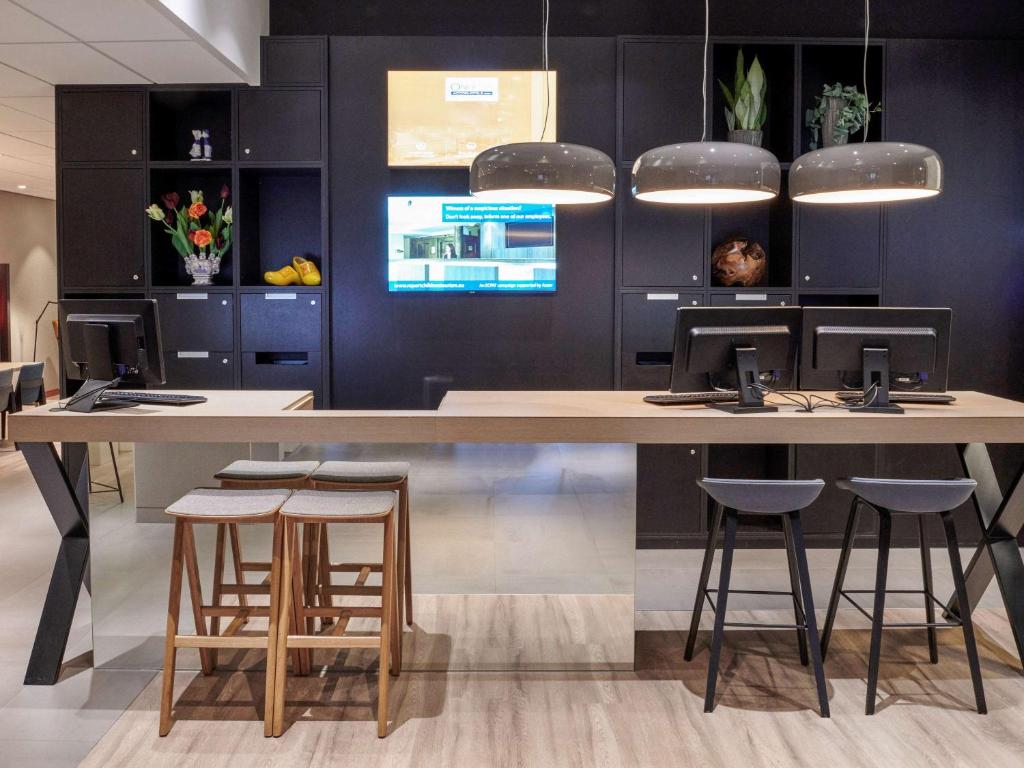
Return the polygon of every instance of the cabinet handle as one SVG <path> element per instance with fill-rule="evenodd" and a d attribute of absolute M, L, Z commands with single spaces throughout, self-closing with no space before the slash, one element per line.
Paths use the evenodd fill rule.
<path fill-rule="evenodd" d="M 244 154 L 249 155 L 251 154 L 251 149 L 248 147 L 247 147 L 243 149 Z"/>
<path fill-rule="evenodd" d="M 695 299 L 691 301 L 691 305 L 694 306 L 698 306 L 698 300 Z"/>
<path fill-rule="evenodd" d="M 137 156 L 138 152 L 137 149 L 134 148 L 130 150 L 130 154 L 133 156 Z"/>
<path fill-rule="evenodd" d="M 209 351 L 177 351 L 177 359 L 209 359 Z"/>
<path fill-rule="evenodd" d="M 228 301 L 226 299 L 222 299 L 221 303 L 223 307 L 228 305 Z"/>
<path fill-rule="evenodd" d="M 787 303 L 786 301 L 780 301 L 780 303 L 779 305 L 784 307 L 785 305 L 786 307 Z"/>
<path fill-rule="evenodd" d="M 316 304 L 316 300 L 314 299 L 309 301 L 311 306 L 315 306 Z"/>
<path fill-rule="evenodd" d="M 222 360 L 222 364 L 227 364 L 229 363 L 229 359 L 227 358 L 223 358 Z"/>
<path fill-rule="evenodd" d="M 696 449 L 692 449 L 692 447 L 689 452 L 690 452 L 690 455 L 696 455 Z"/>
<path fill-rule="evenodd" d="M 265 300 L 297 300 L 297 294 L 289 292 L 290 293 L 265 293 L 264 296 Z"/>
<path fill-rule="evenodd" d="M 693 281 L 698 281 L 699 279 L 698 275 L 695 274 L 691 276 Z"/>
<path fill-rule="evenodd" d="M 132 277 L 132 279 L 136 281 L 140 279 L 139 275 L 137 274 L 133 274 Z"/>
<path fill-rule="evenodd" d="M 805 275 L 804 278 L 805 282 L 809 282 L 811 280 L 811 276 L 809 275 Z"/>
<path fill-rule="evenodd" d="M 176 293 L 176 300 L 205 300 L 208 298 L 208 294 L 204 293 Z"/>
<path fill-rule="evenodd" d="M 645 298 L 649 301 L 661 301 L 665 300 L 672 301 L 676 301 L 680 298 L 678 293 L 647 293 Z"/>

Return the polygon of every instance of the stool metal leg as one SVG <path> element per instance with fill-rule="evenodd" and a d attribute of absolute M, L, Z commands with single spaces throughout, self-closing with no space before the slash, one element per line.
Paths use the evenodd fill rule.
<path fill-rule="evenodd" d="M 944 528 L 959 608 L 967 656 L 979 714 L 987 714 L 987 707 L 984 692 L 969 599 L 959 551 L 956 531 L 952 510 L 941 514 Z"/>
<path fill-rule="evenodd" d="M 176 647 L 175 640 L 178 633 L 180 610 L 183 562 L 184 524 L 180 519 L 174 522 L 174 533 L 166 628 L 164 660 L 159 723 L 159 736 L 166 736 L 171 728 L 171 717 L 176 659 Z"/>
<path fill-rule="evenodd" d="M 924 600 L 927 624 L 935 624 L 935 611 L 932 596 L 934 594 L 930 550 L 928 543 L 924 515 L 918 515 L 918 526 L 920 541 L 923 587 L 925 593 Z M 927 627 L 927 636 L 930 662 L 934 664 L 938 662 L 937 631 L 935 627 Z"/>
<path fill-rule="evenodd" d="M 717 601 L 708 670 L 704 711 L 709 712 L 713 711 L 715 694 L 727 607 L 730 577 L 738 523 L 738 514 L 734 509 L 725 510 L 725 532 Z"/>
<path fill-rule="evenodd" d="M 799 510 L 788 514 L 783 520 L 783 525 L 789 529 L 789 537 L 792 541 L 792 550 L 797 566 L 803 601 L 806 632 L 819 701 L 820 714 L 824 718 L 830 717 L 830 713 L 827 686 L 823 668 L 823 660 L 818 631 L 804 538 Z"/>
<path fill-rule="evenodd" d="M 715 502 L 713 517 L 708 533 L 704 557 L 702 564 L 687 641 L 684 653 L 684 660 L 688 661 L 692 659 L 706 593 L 716 545 L 723 514 L 723 506 Z"/>
<path fill-rule="evenodd" d="M 805 609 L 800 598 L 801 590 L 791 528 L 787 517 L 783 517 L 782 522 L 793 603 L 795 622 L 798 626 L 804 624 L 803 614 Z M 809 662 L 807 651 L 806 635 L 803 629 L 798 628 L 796 632 L 801 664 L 806 667 Z"/>
<path fill-rule="evenodd" d="M 891 516 L 887 509 L 879 508 L 879 532 L 877 564 L 868 676 L 866 699 L 866 715 L 874 714 L 879 665 L 885 602 L 888 563 L 891 540 Z"/>
<path fill-rule="evenodd" d="M 860 500 L 856 497 L 852 502 L 843 539 L 835 580 L 828 607 L 821 642 L 822 657 L 826 659 L 836 615 L 841 597 L 840 593 L 843 587 L 853 546 L 859 519 Z"/>

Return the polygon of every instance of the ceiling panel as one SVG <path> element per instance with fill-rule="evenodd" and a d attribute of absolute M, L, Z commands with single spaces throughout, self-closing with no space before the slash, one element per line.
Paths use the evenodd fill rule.
<path fill-rule="evenodd" d="M 126 42 L 94 43 L 96 47 L 147 78 L 160 83 L 211 83 L 242 82 L 241 78 L 201 46 L 191 41 L 174 41 L 170 42 Z"/>
<path fill-rule="evenodd" d="M 45 145 L 23 139 L 4 133 L 0 133 L 0 154 L 24 158 L 32 158 L 40 156 L 53 156 L 53 149 Z"/>
<path fill-rule="evenodd" d="M 54 42 L 70 42 L 74 39 L 37 16 L 9 0 L 0 0 L 0 18 L 2 22 L 0 26 L 0 43 L 14 42 L 23 43 Z M 39 5 L 48 5 L 51 3 L 47 2 Z"/>
<path fill-rule="evenodd" d="M 0 96 L 0 104 L 18 111 L 26 113 L 51 123 L 55 123 L 55 101 L 53 95 L 42 97 L 6 97 Z"/>
<path fill-rule="evenodd" d="M 0 95 L 7 97 L 44 97 L 53 95 L 53 89 L 50 84 L 0 63 Z"/>
<path fill-rule="evenodd" d="M 50 83 L 71 83 L 94 84 L 143 83 L 148 81 L 83 43 L 52 43 L 30 45 L 0 44 L 0 62 Z M 22 95 L 0 90 L 0 95 Z"/>
<path fill-rule="evenodd" d="M 54 182 L 53 169 L 42 163 L 4 155 L 0 155 L 0 170 L 21 174 L 25 179 L 35 180 L 43 185 L 52 186 Z"/>
<path fill-rule="evenodd" d="M 53 149 L 55 148 L 54 131 L 52 127 L 46 131 L 3 131 L 7 134 L 21 139 Z"/>
<path fill-rule="evenodd" d="M 0 131 L 7 132 L 18 131 L 53 131 L 54 123 L 4 104 L 0 102 Z"/>
<path fill-rule="evenodd" d="M 77 38 L 88 42 L 107 41 L 186 40 L 189 35 L 144 0 L 15 0 L 19 4 L 51 22 Z"/>
<path fill-rule="evenodd" d="M 26 179 L 21 173 L 8 171 L 0 167 L 0 189 L 12 192 L 50 198 L 55 198 L 53 182 L 37 181 Z M 21 190 L 21 186 L 26 187 Z"/>

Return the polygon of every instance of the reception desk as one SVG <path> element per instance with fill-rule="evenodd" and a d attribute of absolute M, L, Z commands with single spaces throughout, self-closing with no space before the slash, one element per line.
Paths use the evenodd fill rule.
<path fill-rule="evenodd" d="M 11 434 L 21 447 L 62 538 L 25 683 L 52 684 L 57 678 L 80 589 L 87 576 L 90 550 L 86 443 L 112 441 L 156 444 L 225 442 L 331 444 L 387 443 L 444 444 L 488 443 L 743 444 L 957 444 L 966 474 L 979 481 L 974 501 L 984 535 L 967 571 L 969 595 L 976 602 L 995 576 L 1020 650 L 1024 651 L 1024 566 L 1015 537 L 1024 525 L 1024 491 L 1019 491 L 1019 475 L 1005 495 L 997 484 L 986 443 L 1024 443 L 1024 404 L 975 392 L 955 392 L 956 405 L 909 405 L 903 415 L 858 414 L 826 408 L 809 415 L 783 404 L 777 412 L 738 416 L 700 406 L 658 407 L 642 403 L 642 393 L 618 391 L 530 392 L 449 392 L 437 411 L 311 410 L 312 396 L 307 392 L 210 391 L 206 403 L 181 408 L 147 405 L 125 410 L 81 414 L 40 408 L 13 415 L 10 421 Z M 590 656 L 543 658 L 544 651 L 525 668 L 624 668 L 632 664 L 632 595 L 625 599 L 610 598 L 603 603 L 612 606 L 605 615 L 574 606 L 585 628 L 608 633 L 604 637 L 575 639 L 576 647 L 587 648 Z M 569 610 L 568 603 L 547 601 L 545 611 Z"/>

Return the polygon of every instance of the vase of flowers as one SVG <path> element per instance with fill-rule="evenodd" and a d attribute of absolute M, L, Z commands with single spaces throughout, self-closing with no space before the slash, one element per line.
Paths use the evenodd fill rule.
<path fill-rule="evenodd" d="M 194 286 L 211 286 L 213 277 L 219 273 L 222 258 L 231 246 L 233 218 L 232 207 L 226 203 L 231 193 L 226 184 L 220 189 L 220 203 L 216 212 L 209 209 L 204 201 L 203 191 L 191 189 L 189 203 L 180 207 L 181 199 L 176 192 L 168 192 L 161 196 L 162 207 L 154 202 L 146 210 L 146 214 L 154 221 L 162 223 L 165 231 L 170 237 L 172 245 L 182 258 L 188 275 L 192 277 Z"/>

